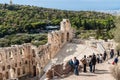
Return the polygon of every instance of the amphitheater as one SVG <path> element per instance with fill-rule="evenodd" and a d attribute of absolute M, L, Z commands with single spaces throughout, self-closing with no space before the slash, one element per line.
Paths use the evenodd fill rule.
<path fill-rule="evenodd" d="M 67 19 L 63 19 L 60 24 L 60 30 L 56 31 L 52 31 L 51 33 L 48 33 L 48 41 L 45 45 L 41 45 L 38 47 L 34 46 L 29 43 L 21 45 L 13 45 L 10 47 L 8 47 L 0 48 L 0 80 L 45 80 L 46 78 L 46 72 L 50 69 L 53 64 L 61 64 L 66 62 L 74 57 L 76 57 L 79 59 L 81 59 L 84 55 L 88 55 L 87 56 L 92 54 L 95 53 L 95 54 L 104 53 L 105 49 L 109 54 L 109 50 L 115 48 L 116 44 L 114 41 L 115 40 L 109 40 L 106 42 L 103 40 L 95 40 L 95 39 L 91 37 L 90 39 L 86 40 L 74 39 L 74 34 L 75 30 L 73 29 L 72 28 L 69 20 Z M 114 78 L 112 78 L 110 74 L 105 74 L 105 70 L 109 72 L 110 71 L 109 69 L 110 65 L 108 65 L 108 62 L 106 62 L 101 65 L 97 68 L 99 69 L 99 68 L 103 70 L 103 74 L 100 73 L 100 75 L 96 74 L 92 74 L 88 73 L 87 74 L 81 73 L 81 76 L 79 76 L 71 75 L 71 76 L 59 79 L 59 78 L 53 80 L 80 80 L 81 77 L 82 79 L 83 80 L 88 80 L 86 79 L 93 80 L 101 80 L 101 78 L 104 80 L 114 80 Z M 105 79 L 106 77 L 110 77 L 110 79 Z M 70 78 L 75 78 L 73 79 Z M 110 59 L 109 61 L 111 61 Z M 107 67 L 104 67 L 105 66 Z"/>

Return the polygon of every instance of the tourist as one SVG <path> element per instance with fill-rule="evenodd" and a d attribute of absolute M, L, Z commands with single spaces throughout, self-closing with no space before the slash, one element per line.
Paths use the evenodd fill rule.
<path fill-rule="evenodd" d="M 97 63 L 101 62 L 100 61 L 100 56 L 101 55 L 97 54 Z"/>
<path fill-rule="evenodd" d="M 106 51 L 104 51 L 103 58 L 104 62 L 106 59 L 107 55 Z"/>
<path fill-rule="evenodd" d="M 92 56 L 89 56 L 89 62 L 90 72 L 92 72 Z"/>
<path fill-rule="evenodd" d="M 74 73 L 75 75 L 79 75 L 79 70 L 78 69 L 79 65 L 79 61 L 75 56 L 74 58 L 74 63 L 73 61 L 74 67 Z"/>
<path fill-rule="evenodd" d="M 118 62 L 118 55 L 114 60 L 114 64 L 117 64 Z"/>
<path fill-rule="evenodd" d="M 92 63 L 93 71 L 91 72 L 95 72 L 95 68 L 96 62 L 96 55 L 94 53 L 91 61 Z"/>
<path fill-rule="evenodd" d="M 86 56 L 85 54 L 83 59 L 82 59 L 84 70 L 83 72 L 88 72 L 86 71 L 87 61 Z"/>
<path fill-rule="evenodd" d="M 69 62 L 68 62 L 71 67 L 71 71 L 73 71 L 74 67 L 73 60 L 71 59 L 70 58 Z"/>
<path fill-rule="evenodd" d="M 102 63 L 103 59 L 103 57 L 101 53 L 100 55 L 100 63 Z"/>
<path fill-rule="evenodd" d="M 114 55 L 114 51 L 115 50 L 111 49 L 110 54 L 110 58 L 112 59 Z"/>

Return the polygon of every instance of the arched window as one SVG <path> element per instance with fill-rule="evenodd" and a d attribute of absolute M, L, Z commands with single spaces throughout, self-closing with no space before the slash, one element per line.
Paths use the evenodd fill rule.
<path fill-rule="evenodd" d="M 28 61 L 26 59 L 25 64 L 28 64 Z"/>
<path fill-rule="evenodd" d="M 2 62 L 2 54 L 0 52 L 0 62 Z"/>
<path fill-rule="evenodd" d="M 32 51 L 33 57 L 36 57 L 35 52 L 35 50 L 33 48 Z"/>
<path fill-rule="evenodd" d="M 67 41 L 69 41 L 69 32 L 67 32 Z"/>
<path fill-rule="evenodd" d="M 3 66 L 2 68 L 3 72 L 5 70 L 5 66 Z"/>
<path fill-rule="evenodd" d="M 63 44 L 64 40 L 64 33 L 62 33 L 61 37 L 61 41 Z"/>
<path fill-rule="evenodd" d="M 9 79 L 9 73 L 7 71 L 5 75 L 6 79 Z"/>
<path fill-rule="evenodd" d="M 22 54 L 22 49 L 20 49 L 20 53 L 22 56 L 23 52 Z"/>
<path fill-rule="evenodd" d="M 13 54 L 11 50 L 9 53 L 9 56 L 12 60 L 13 58 Z"/>
<path fill-rule="evenodd" d="M 25 67 L 23 67 L 23 74 L 25 74 Z"/>
<path fill-rule="evenodd" d="M 18 77 L 20 74 L 20 68 L 18 68 L 17 71 Z"/>
<path fill-rule="evenodd" d="M 25 56 L 24 49 L 20 49 L 20 54 L 24 59 Z"/>

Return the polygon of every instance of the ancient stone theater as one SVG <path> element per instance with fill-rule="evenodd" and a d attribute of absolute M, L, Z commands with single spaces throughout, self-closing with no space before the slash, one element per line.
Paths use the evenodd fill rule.
<path fill-rule="evenodd" d="M 73 38 L 73 29 L 71 27 L 70 21 L 67 19 L 63 19 L 60 24 L 60 30 L 56 31 L 51 31 L 53 32 L 48 33 L 48 41 L 45 45 L 41 45 L 38 47 L 31 45 L 33 44 L 27 43 L 20 45 L 13 45 L 10 47 L 8 47 L 0 48 L 0 80 L 8 80 L 15 79 L 27 76 L 30 77 L 40 76 L 44 73 L 43 69 L 48 62 L 52 59 L 65 44 Z"/>

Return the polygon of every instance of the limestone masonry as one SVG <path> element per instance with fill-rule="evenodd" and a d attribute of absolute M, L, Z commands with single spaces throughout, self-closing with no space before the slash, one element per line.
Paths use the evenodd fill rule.
<path fill-rule="evenodd" d="M 26 76 L 30 77 L 41 76 L 43 73 L 43 69 L 48 62 L 54 57 L 63 46 L 67 42 L 72 40 L 73 36 L 73 29 L 71 27 L 70 21 L 67 19 L 63 19 L 60 24 L 60 30 L 58 31 L 53 31 L 50 33 L 48 33 L 48 40 L 47 44 L 43 45 L 41 45 L 38 47 L 31 45 L 30 43 L 21 45 L 14 45 L 10 47 L 8 47 L 0 48 L 0 80 L 6 80 L 11 79 L 18 78 Z"/>

